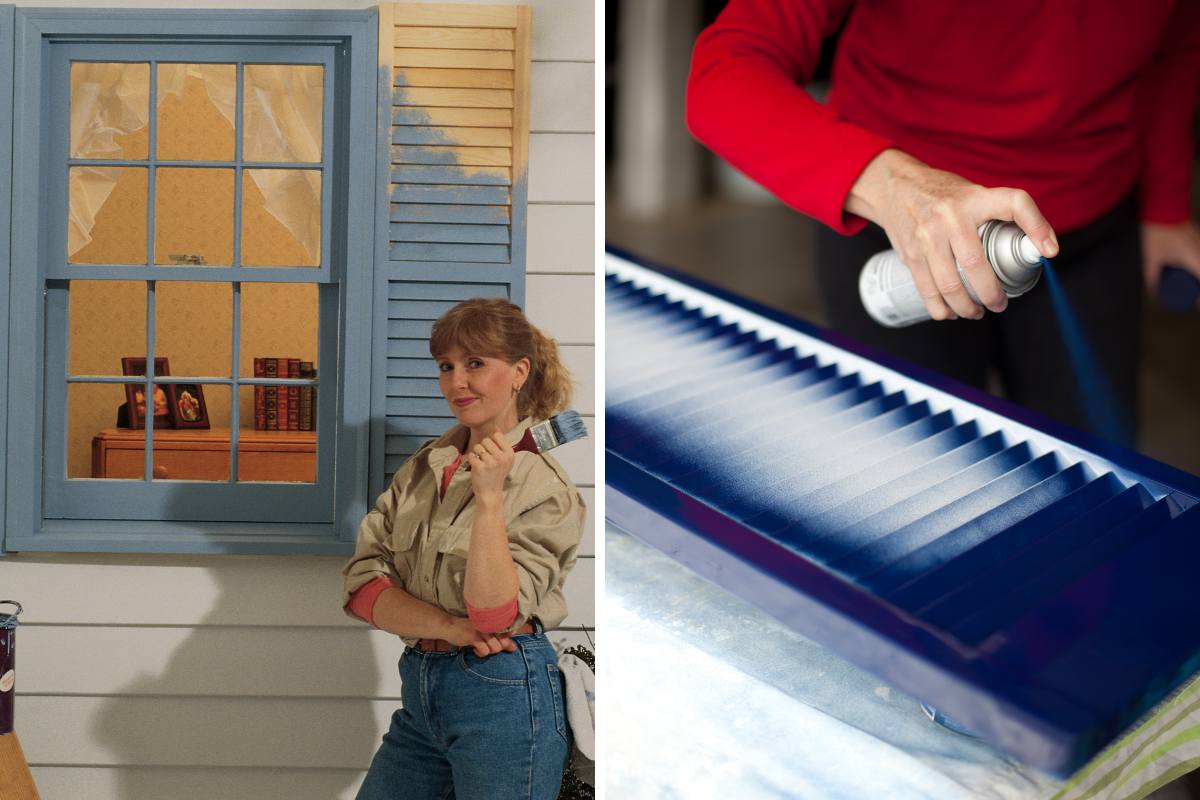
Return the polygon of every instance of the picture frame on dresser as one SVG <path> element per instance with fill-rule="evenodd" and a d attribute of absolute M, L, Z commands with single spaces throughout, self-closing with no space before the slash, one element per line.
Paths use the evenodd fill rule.
<path fill-rule="evenodd" d="M 202 385 L 189 383 L 167 385 L 167 395 L 169 402 L 169 414 L 172 427 L 179 429 L 209 429 L 210 425 L 208 411 Z"/>
<path fill-rule="evenodd" d="M 134 383 L 124 384 L 126 402 L 118 410 L 117 427 L 145 429 L 145 409 L 144 384 Z M 156 428 L 173 428 L 173 386 L 154 384 L 154 420 Z M 122 376 L 145 376 L 147 359 L 143 357 L 122 357 Z M 169 358 L 156 356 L 154 364 L 155 375 L 165 376 L 169 374 Z"/>

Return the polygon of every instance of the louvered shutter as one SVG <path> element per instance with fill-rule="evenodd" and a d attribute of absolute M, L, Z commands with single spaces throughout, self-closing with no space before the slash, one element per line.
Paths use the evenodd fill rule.
<path fill-rule="evenodd" d="M 506 297 L 523 306 L 524 296 L 531 13 L 526 6 L 437 5 L 400 3 L 380 5 L 380 62 L 390 81 L 379 102 L 387 115 L 382 133 L 387 139 L 387 178 L 381 202 L 387 205 L 387 241 L 378 258 L 379 319 L 386 320 L 386 332 L 377 327 L 376 363 L 386 365 L 373 419 L 385 421 L 373 438 L 372 487 L 379 490 L 420 443 L 445 431 L 454 420 L 440 394 L 427 343 L 433 320 L 459 301 L 475 296 Z"/>

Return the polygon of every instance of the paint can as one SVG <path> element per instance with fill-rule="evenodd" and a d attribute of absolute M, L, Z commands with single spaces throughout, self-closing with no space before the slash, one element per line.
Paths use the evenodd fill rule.
<path fill-rule="evenodd" d="M 18 602 L 10 600 L 1 600 L 0 605 L 0 735 L 10 734 L 14 728 L 15 660 L 15 633 L 18 622 L 17 618 L 23 609 Z M 16 607 L 14 612 L 4 613 L 4 606 Z"/>
<path fill-rule="evenodd" d="M 859 279 L 860 297 L 865 309 L 876 322 L 887 327 L 898 328 L 914 324 L 931 318 L 908 269 L 895 250 L 886 250 L 871 257 L 864 266 Z M 1007 296 L 1011 298 L 1020 296 L 1034 287 L 1041 275 L 1041 256 L 1035 245 L 1015 223 L 991 220 L 980 227 L 979 232 L 986 257 Z M 968 294 L 976 303 L 980 302 L 963 270 L 959 266 L 959 275 Z"/>

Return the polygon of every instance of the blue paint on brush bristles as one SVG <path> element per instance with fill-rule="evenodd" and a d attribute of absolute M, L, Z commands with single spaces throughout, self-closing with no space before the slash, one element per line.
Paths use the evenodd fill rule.
<path fill-rule="evenodd" d="M 1042 256 L 1043 273 L 1056 313 L 1059 328 L 1076 381 L 1076 390 L 1087 418 L 1088 427 L 1097 435 L 1111 442 L 1122 442 L 1123 438 L 1111 387 L 1099 367 L 1093 351 L 1071 306 L 1060 281 L 1049 260 Z"/>
<path fill-rule="evenodd" d="M 588 432 L 584 422 L 576 411 L 568 410 L 548 420 L 558 441 L 562 444 L 586 437 Z"/>

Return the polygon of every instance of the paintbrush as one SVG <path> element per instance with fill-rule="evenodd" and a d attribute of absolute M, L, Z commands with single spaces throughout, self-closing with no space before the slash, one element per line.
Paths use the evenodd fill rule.
<path fill-rule="evenodd" d="M 586 437 L 588 432 L 578 412 L 568 410 L 545 421 L 531 426 L 527 430 L 522 438 L 514 447 L 514 451 L 525 451 L 535 453 L 542 453 L 566 443 Z"/>

